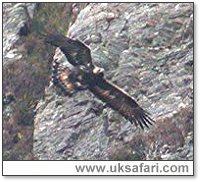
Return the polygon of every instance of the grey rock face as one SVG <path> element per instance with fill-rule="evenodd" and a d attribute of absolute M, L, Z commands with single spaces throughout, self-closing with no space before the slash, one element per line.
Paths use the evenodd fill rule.
<path fill-rule="evenodd" d="M 32 159 L 32 138 L 33 128 L 30 126 L 32 122 L 31 117 L 33 117 L 33 111 L 28 109 L 28 102 L 35 100 L 37 94 L 41 94 L 42 86 L 39 84 L 37 90 L 32 88 L 35 85 L 33 76 L 35 72 L 39 72 L 37 68 L 26 61 L 25 55 L 23 51 L 23 46 L 25 41 L 23 41 L 19 34 L 20 30 L 26 23 L 28 19 L 24 6 L 27 7 L 28 12 L 30 16 L 34 13 L 35 3 L 3 3 L 3 63 L 3 98 L 12 98 L 10 102 L 3 102 L 3 160 L 15 160 Z M 21 125 L 22 122 L 26 125 Z M 34 78 L 37 79 L 38 75 Z"/>
<path fill-rule="evenodd" d="M 35 113 L 35 107 L 39 100 L 44 97 L 45 87 L 49 85 L 50 64 L 49 60 L 52 58 L 53 48 L 42 41 L 38 33 L 48 31 L 54 28 L 59 29 L 61 23 L 63 29 L 67 31 L 68 24 L 75 20 L 78 13 L 85 5 L 85 3 L 7 3 L 3 3 L 3 160 L 29 160 L 33 159 L 32 153 L 33 145 L 33 121 Z M 67 20 L 62 23 L 63 17 Z"/>
<path fill-rule="evenodd" d="M 33 16 L 34 9 L 35 5 L 35 3 L 4 3 L 3 6 L 3 35 L 4 33 L 3 40 L 4 45 L 3 47 L 3 51 L 4 63 L 8 60 L 10 59 L 13 60 L 13 58 L 16 59 L 20 59 L 22 56 L 18 54 L 16 49 L 14 50 L 13 51 L 12 47 L 19 39 L 19 34 L 20 28 L 22 28 L 27 20 L 28 20 L 26 13 L 23 7 L 24 6 L 26 6 L 29 11 L 27 12 L 31 15 L 29 16 Z"/>
<path fill-rule="evenodd" d="M 68 36 L 80 39 L 86 43 L 91 47 L 93 61 L 96 65 L 104 68 L 106 78 L 112 81 L 125 90 L 138 101 L 140 105 L 151 113 L 153 118 L 157 122 L 148 130 L 142 131 L 130 123 L 116 112 L 108 108 L 103 110 L 103 103 L 88 91 L 83 91 L 76 93 L 70 97 L 62 95 L 56 87 L 51 85 L 48 89 L 44 100 L 41 100 L 37 107 L 37 113 L 35 117 L 34 144 L 34 154 L 37 159 L 42 160 L 68 160 L 72 159 L 85 160 L 158 160 L 193 160 L 193 3 L 98 3 L 87 5 L 79 14 L 73 25 L 69 28 Z M 62 54 L 59 59 L 65 59 Z"/>

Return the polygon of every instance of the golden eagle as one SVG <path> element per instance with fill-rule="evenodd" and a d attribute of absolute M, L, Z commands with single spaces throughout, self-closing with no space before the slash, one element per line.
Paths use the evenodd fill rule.
<path fill-rule="evenodd" d="M 66 57 L 69 62 L 74 68 L 72 69 L 59 67 L 59 63 L 55 61 L 53 64 L 53 81 L 58 85 L 68 94 L 74 90 L 79 88 L 84 87 L 90 90 L 96 97 L 105 102 L 107 106 L 117 111 L 128 120 L 133 123 L 137 126 L 139 125 L 143 130 L 145 125 L 148 128 L 154 121 L 150 117 L 148 112 L 141 108 L 131 96 L 120 88 L 114 84 L 110 82 L 104 78 L 103 69 L 96 66 L 92 63 L 91 52 L 88 46 L 82 42 L 78 40 L 74 40 L 63 35 L 59 33 L 51 33 L 45 36 L 45 41 L 50 44 L 54 46 L 59 47 Z"/>

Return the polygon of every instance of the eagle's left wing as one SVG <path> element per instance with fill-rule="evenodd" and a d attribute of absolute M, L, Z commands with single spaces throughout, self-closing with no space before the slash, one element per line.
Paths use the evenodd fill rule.
<path fill-rule="evenodd" d="M 97 81 L 95 85 L 89 87 L 90 91 L 101 100 L 106 103 L 107 106 L 117 111 L 128 120 L 132 123 L 133 123 L 137 126 L 139 125 L 143 130 L 145 125 L 148 129 L 148 126 L 153 124 L 154 120 L 150 118 L 149 113 L 143 109 L 138 105 L 134 99 L 121 89 L 112 83 L 103 78 Z"/>
<path fill-rule="evenodd" d="M 63 53 L 64 53 L 71 65 L 72 64 L 74 66 L 80 65 L 84 65 L 89 68 L 92 64 L 91 52 L 88 46 L 82 42 L 78 40 L 74 40 L 63 35 L 59 33 L 51 33 L 45 36 L 45 42 L 46 42 L 52 45 L 60 48 Z"/>

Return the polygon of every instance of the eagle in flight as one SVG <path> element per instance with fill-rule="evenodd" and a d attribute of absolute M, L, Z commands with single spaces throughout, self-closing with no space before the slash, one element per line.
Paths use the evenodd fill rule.
<path fill-rule="evenodd" d="M 149 125 L 152 125 L 154 121 L 149 115 L 149 113 L 140 107 L 137 103 L 131 96 L 116 85 L 105 79 L 104 76 L 103 69 L 96 66 L 92 63 L 92 60 L 90 48 L 85 44 L 79 40 L 75 40 L 67 37 L 59 33 L 48 33 L 45 37 L 45 42 L 46 42 L 54 46 L 59 47 L 66 57 L 68 61 L 73 67 L 73 69 L 66 68 L 60 66 L 56 59 L 53 63 L 53 71 L 52 78 L 54 84 L 59 86 L 66 94 L 71 94 L 74 90 L 83 89 L 88 89 L 98 98 L 102 101 L 109 107 L 113 109 L 118 112 L 137 127 L 139 125 L 143 129 L 145 127 L 149 128 Z"/>

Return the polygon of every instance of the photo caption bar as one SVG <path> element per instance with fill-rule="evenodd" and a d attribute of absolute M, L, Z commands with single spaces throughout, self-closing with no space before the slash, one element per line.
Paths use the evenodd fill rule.
<path fill-rule="evenodd" d="M 132 176 L 141 175 L 180 175 L 193 176 L 193 161 L 3 161 L 3 175 L 62 175 L 92 175 L 90 176 L 97 175 L 128 175 Z"/>

